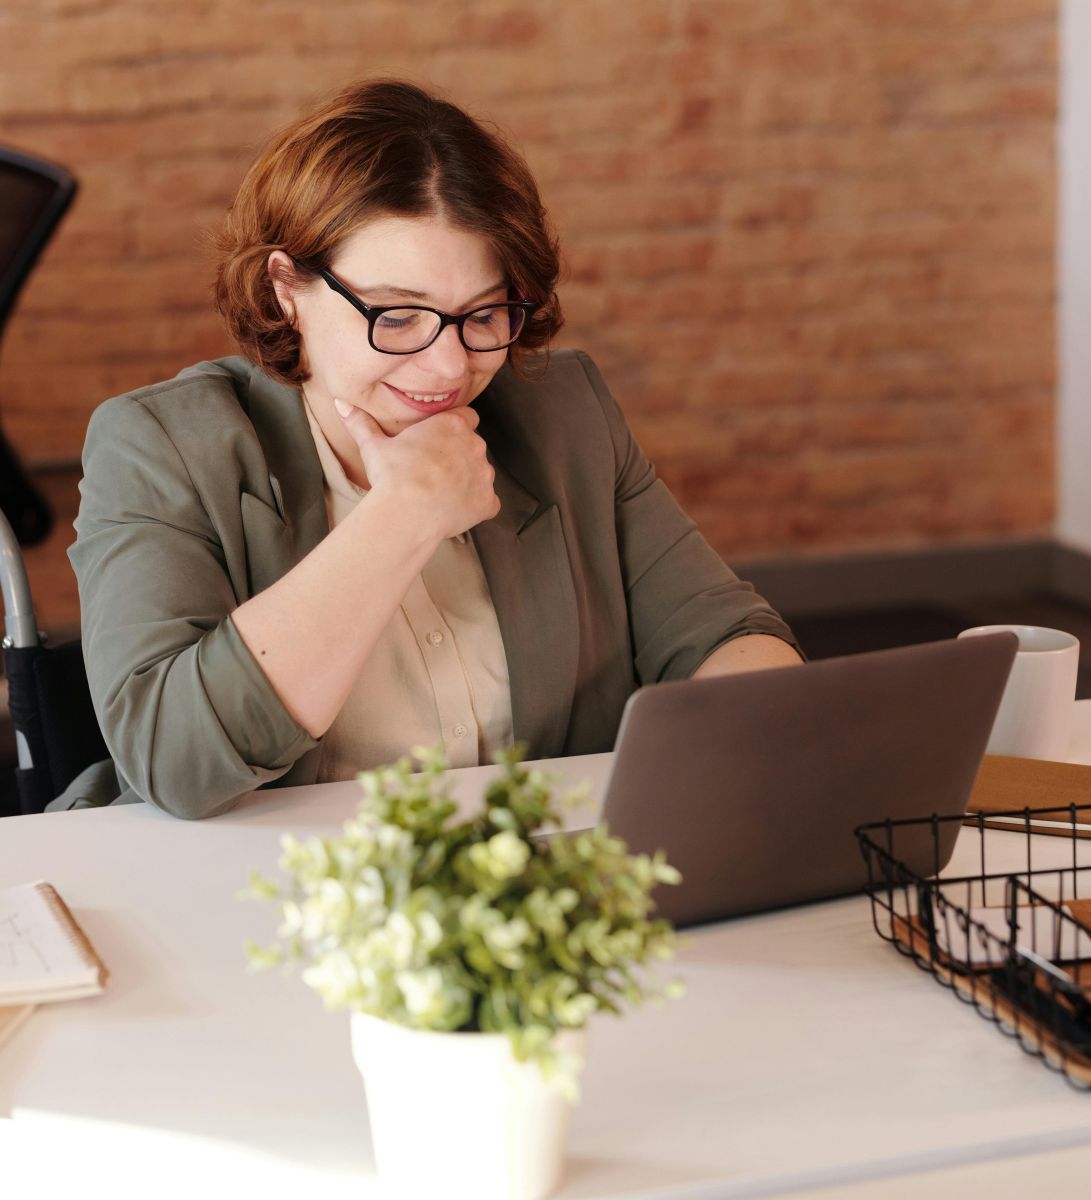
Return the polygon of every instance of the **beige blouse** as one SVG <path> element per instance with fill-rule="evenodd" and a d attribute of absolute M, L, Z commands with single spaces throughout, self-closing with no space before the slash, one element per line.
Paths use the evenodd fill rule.
<path fill-rule="evenodd" d="M 464 767 L 490 762 L 494 753 L 513 744 L 509 675 L 503 643 L 485 576 L 472 539 L 465 535 L 443 541 L 410 588 L 376 645 L 334 723 L 323 738 L 317 781 L 351 779 L 356 772 L 392 762 L 415 747 L 442 745 L 451 767 Z M 325 501 L 331 529 L 345 518 L 367 493 L 348 479 L 305 399 L 304 408 L 323 472 Z"/>

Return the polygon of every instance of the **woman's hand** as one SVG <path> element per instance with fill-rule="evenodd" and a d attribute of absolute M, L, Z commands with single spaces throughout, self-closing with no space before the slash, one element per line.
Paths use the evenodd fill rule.
<path fill-rule="evenodd" d="M 400 505 L 413 512 L 423 527 L 431 529 L 438 541 L 464 532 L 499 513 L 500 505 L 493 486 L 495 473 L 487 458 L 485 442 L 475 431 L 480 418 L 472 408 L 463 407 L 432 415 L 390 438 L 368 412 L 335 400 L 337 411 L 358 448 L 372 493 L 396 496 Z"/>
<path fill-rule="evenodd" d="M 274 583 L 239 606 L 231 616 L 239 634 L 294 719 L 315 739 L 322 736 L 340 711 L 363 666 L 412 583 L 431 558 L 440 542 L 496 515 L 500 508 L 483 439 L 476 434 L 478 415 L 468 407 L 435 414 L 389 438 L 367 412 L 337 404 L 337 410 L 359 450 L 370 492 L 304 559 Z"/>

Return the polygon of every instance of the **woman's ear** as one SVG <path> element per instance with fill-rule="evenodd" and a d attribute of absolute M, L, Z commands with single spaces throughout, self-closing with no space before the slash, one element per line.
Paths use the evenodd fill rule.
<path fill-rule="evenodd" d="M 276 298 L 285 317 L 294 329 L 296 326 L 296 309 L 293 288 L 295 281 L 294 265 L 288 255 L 280 250 L 275 250 L 270 253 L 267 263 L 267 272 L 272 282 Z"/>

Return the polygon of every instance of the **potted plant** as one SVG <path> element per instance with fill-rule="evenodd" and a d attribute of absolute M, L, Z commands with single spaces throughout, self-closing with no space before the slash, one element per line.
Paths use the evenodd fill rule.
<path fill-rule="evenodd" d="M 336 838 L 282 839 L 283 885 L 253 873 L 248 894 L 280 906 L 278 941 L 272 948 L 247 947 L 253 965 L 304 964 L 302 977 L 332 1008 L 351 1010 L 352 1048 L 364 1077 L 376 1164 L 381 1177 L 407 1194 L 535 1199 L 553 1190 L 560 1173 L 568 1106 L 575 1096 L 587 1020 L 594 1013 L 678 993 L 677 982 L 661 988 L 643 968 L 672 956 L 675 936 L 669 923 L 653 916 L 652 890 L 681 878 L 662 856 L 634 855 L 603 826 L 575 833 L 559 833 L 562 801 L 555 800 L 549 778 L 521 763 L 516 749 L 500 759 L 501 773 L 487 786 L 480 813 L 459 818 L 440 755 L 418 750 L 419 772 L 409 760 L 360 776 L 365 796 L 357 814 Z"/>

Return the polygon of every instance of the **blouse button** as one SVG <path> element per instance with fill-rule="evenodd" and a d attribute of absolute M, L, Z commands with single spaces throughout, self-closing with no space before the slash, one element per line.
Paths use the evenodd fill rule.
<path fill-rule="evenodd" d="M 437 646 L 442 643 L 444 636 L 441 630 L 434 630 L 427 635 L 427 639 L 430 644 L 434 646 Z"/>
<path fill-rule="evenodd" d="M 465 736 L 467 732 L 467 727 L 463 724 L 459 723 L 454 726 L 453 731 L 455 738 L 461 738 Z"/>

